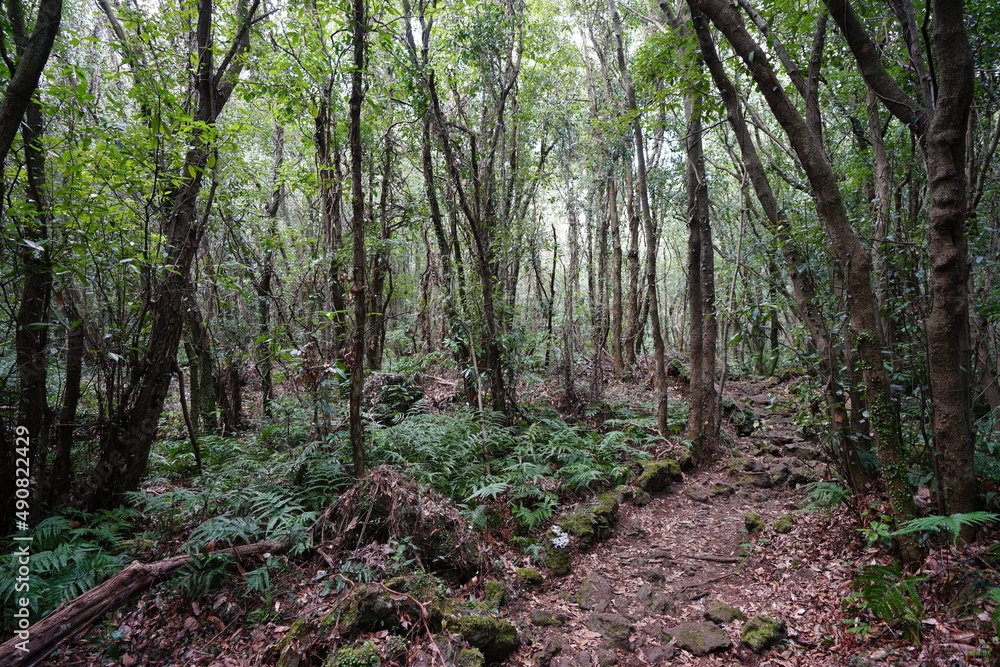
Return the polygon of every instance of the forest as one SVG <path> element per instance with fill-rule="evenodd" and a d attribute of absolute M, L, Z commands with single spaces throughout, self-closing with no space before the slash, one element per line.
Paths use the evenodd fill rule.
<path fill-rule="evenodd" d="M 0 667 L 138 665 L 334 667 L 413 665 L 1000 665 L 1000 216 L 1000 6 L 983 0 L 308 0 L 3 0 L 0 28 Z"/>

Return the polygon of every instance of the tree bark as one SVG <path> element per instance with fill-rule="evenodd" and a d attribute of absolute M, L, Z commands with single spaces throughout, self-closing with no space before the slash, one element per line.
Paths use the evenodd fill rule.
<path fill-rule="evenodd" d="M 366 59 L 367 10 L 364 0 L 353 0 L 351 17 L 353 54 L 351 80 L 349 142 L 351 159 L 352 197 L 352 218 L 353 274 L 354 326 L 352 336 L 352 344 L 349 404 L 349 419 L 354 475 L 357 479 L 364 475 L 365 466 L 364 426 L 360 412 L 364 380 L 367 301 L 365 233 L 365 214 L 363 180 L 363 150 L 361 125 L 364 94 L 364 74 Z"/>

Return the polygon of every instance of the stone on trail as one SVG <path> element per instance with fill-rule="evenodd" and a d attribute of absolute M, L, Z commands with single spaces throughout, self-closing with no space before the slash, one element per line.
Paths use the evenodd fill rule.
<path fill-rule="evenodd" d="M 585 578 L 575 598 L 582 609 L 601 612 L 606 610 L 613 600 L 614 592 L 610 582 L 596 571 Z"/>
<path fill-rule="evenodd" d="M 759 514 L 749 513 L 744 516 L 744 525 L 747 533 L 752 535 L 761 532 L 763 532 L 766 527 L 765 523 Z"/>
<path fill-rule="evenodd" d="M 561 652 L 563 648 L 561 640 L 554 636 L 549 638 L 545 645 L 535 658 L 535 664 L 539 667 L 550 667 L 553 663 L 553 658 Z"/>
<path fill-rule="evenodd" d="M 592 613 L 586 623 L 588 628 L 604 636 L 608 644 L 627 650 L 631 650 L 629 637 L 636 629 L 629 619 L 622 615 L 611 613 Z"/>
<path fill-rule="evenodd" d="M 745 616 L 739 609 L 725 603 L 720 602 L 716 602 L 707 609 L 704 614 L 705 618 L 713 623 L 720 624 L 728 623 L 736 619 L 744 620 Z"/>
<path fill-rule="evenodd" d="M 683 494 L 696 502 L 707 503 L 710 499 L 710 494 L 704 490 L 693 487 L 688 487 L 684 489 Z"/>
<path fill-rule="evenodd" d="M 599 667 L 610 667 L 618 664 L 619 661 L 617 655 L 614 651 L 606 649 L 599 649 L 595 652 Z"/>
<path fill-rule="evenodd" d="M 515 570 L 515 579 L 517 587 L 527 590 L 536 590 L 542 587 L 544 579 L 540 572 L 533 568 L 519 568 Z"/>
<path fill-rule="evenodd" d="M 713 497 L 718 496 L 732 496 L 735 492 L 735 488 L 730 485 L 723 483 L 715 483 L 710 488 L 709 492 Z"/>
<path fill-rule="evenodd" d="M 509 622 L 485 616 L 470 615 L 457 618 L 450 622 L 456 626 L 463 639 L 475 648 L 480 649 L 488 662 L 499 662 L 504 660 L 516 649 L 520 642 L 519 634 L 515 627 Z"/>
<path fill-rule="evenodd" d="M 659 461 L 645 462 L 642 472 L 636 480 L 635 485 L 651 494 L 667 490 L 673 481 L 681 480 L 680 465 L 674 459 L 666 459 Z"/>
<path fill-rule="evenodd" d="M 761 614 L 753 617 L 744 625 L 741 631 L 741 641 L 754 651 L 759 653 L 775 645 L 786 636 L 786 626 L 785 621 Z"/>
<path fill-rule="evenodd" d="M 732 647 L 732 643 L 727 633 L 713 623 L 708 621 L 687 623 L 663 630 L 664 634 L 672 638 L 678 648 L 685 650 L 696 656 L 703 656 L 713 652 L 726 650 Z"/>
<path fill-rule="evenodd" d="M 790 533 L 796 522 L 795 516 L 790 515 L 786 515 L 779 518 L 774 524 L 773 529 L 776 533 L 783 534 Z"/>
<path fill-rule="evenodd" d="M 563 626 L 569 619 L 569 615 L 562 612 L 551 612 L 538 609 L 530 610 L 529 617 L 530 621 L 533 625 L 541 627 L 550 626 Z"/>
<path fill-rule="evenodd" d="M 662 615 L 673 613 L 675 606 L 673 602 L 664 590 L 647 583 L 641 586 L 637 592 L 634 601 L 649 613 Z"/>
<path fill-rule="evenodd" d="M 592 667 L 593 659 L 590 653 L 577 651 L 570 651 L 556 657 L 550 662 L 551 667 Z"/>
<path fill-rule="evenodd" d="M 673 659 L 677 653 L 677 649 L 672 645 L 668 644 L 664 646 L 647 647 L 642 651 L 648 664 L 653 665 L 657 665 Z"/>

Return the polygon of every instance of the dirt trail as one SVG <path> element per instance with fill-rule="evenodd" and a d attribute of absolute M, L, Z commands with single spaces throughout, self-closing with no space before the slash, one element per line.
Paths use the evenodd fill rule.
<path fill-rule="evenodd" d="M 512 664 L 568 666 L 664 664 L 721 665 L 743 664 L 810 665 L 843 664 L 844 636 L 832 613 L 849 587 L 852 565 L 842 553 L 834 553 L 830 519 L 811 513 L 794 513 L 804 505 L 804 493 L 795 486 L 823 475 L 817 448 L 801 440 L 782 405 L 781 389 L 747 383 L 735 388 L 756 413 L 759 426 L 751 435 L 735 440 L 732 457 L 686 476 L 667 493 L 658 495 L 645 507 L 623 505 L 613 537 L 573 559 L 573 573 L 561 579 L 550 579 L 541 591 L 523 596 L 505 612 L 530 638 L 511 659 Z M 739 642 L 744 620 L 706 622 L 706 611 L 718 602 L 735 607 L 747 620 L 760 612 L 786 622 L 788 640 L 758 654 Z M 708 645 L 694 648 L 678 636 L 677 625 L 696 622 Z M 758 515 L 764 527 L 750 535 L 747 515 Z M 798 534 L 811 536 L 806 547 Z M 712 652 L 698 656 L 703 648 Z"/>

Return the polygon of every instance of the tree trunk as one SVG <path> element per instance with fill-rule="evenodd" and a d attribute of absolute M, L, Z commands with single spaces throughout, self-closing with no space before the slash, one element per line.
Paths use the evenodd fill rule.
<path fill-rule="evenodd" d="M 727 38 L 752 74 L 776 119 L 785 132 L 808 177 L 819 214 L 845 277 L 845 285 L 850 296 L 848 307 L 852 333 L 865 383 L 866 399 L 890 502 L 890 510 L 897 525 L 915 517 L 916 513 L 907 478 L 907 452 L 900 429 L 898 408 L 894 404 L 890 391 L 888 373 L 884 365 L 870 276 L 871 259 L 851 226 L 836 174 L 826 156 L 825 148 L 788 97 L 773 70 L 764 50 L 749 35 L 738 13 L 724 0 L 689 0 L 692 9 L 702 11 Z M 902 536 L 899 541 L 902 557 L 911 563 L 923 557 L 920 547 L 912 536 Z"/>
<path fill-rule="evenodd" d="M 364 425 L 361 417 L 361 403 L 364 378 L 367 302 L 364 193 L 363 184 L 362 106 L 364 95 L 363 79 L 366 57 L 365 41 L 367 30 L 366 6 L 364 0 L 353 0 L 351 17 L 353 53 L 351 80 L 349 142 L 351 159 L 352 205 L 353 286 L 354 312 L 350 365 L 349 423 L 354 477 L 361 478 L 365 471 Z"/>
<path fill-rule="evenodd" d="M 16 1 L 7 3 L 8 19 L 15 41 L 18 59 L 16 68 L 10 72 L 3 98 L 0 102 L 0 168 L 3 165 L 28 107 L 33 103 L 33 96 L 59 30 L 63 4 L 62 0 L 40 0 L 33 30 L 28 38 L 22 4 Z M 0 190 L 0 206 L 5 199 L 4 193 Z"/>
<path fill-rule="evenodd" d="M 662 333 L 656 284 L 656 255 L 657 237 L 656 226 L 651 215 L 647 185 L 645 151 L 641 125 L 637 107 L 634 88 L 625 60 L 621 21 L 615 0 L 609 0 L 612 22 L 616 43 L 616 52 L 619 69 L 625 88 L 627 108 L 633 116 L 632 125 L 634 144 L 636 155 L 636 180 L 641 214 L 646 236 L 646 273 L 647 297 L 654 349 L 655 385 L 658 398 L 657 417 L 658 430 L 662 437 L 667 437 L 668 418 L 667 387 Z"/>
<path fill-rule="evenodd" d="M 928 245 L 931 264 L 932 310 L 925 324 L 928 343 L 928 366 L 932 399 L 932 426 L 948 511 L 954 513 L 974 511 L 982 506 L 974 469 L 974 436 L 971 393 L 971 352 L 968 305 L 968 264 L 965 224 L 969 204 L 966 165 L 966 136 L 974 83 L 973 62 L 964 24 L 963 3 L 950 0 L 933 1 L 934 60 L 940 69 L 937 96 L 933 98 L 927 67 L 916 30 L 911 2 L 899 2 L 896 6 L 902 21 L 911 61 L 920 80 L 923 105 L 909 97 L 886 71 L 880 54 L 848 0 L 824 0 L 855 57 L 860 73 L 889 111 L 910 129 L 920 145 L 927 173 L 930 200 Z M 966 529 L 962 536 L 971 537 L 972 529 Z"/>
<path fill-rule="evenodd" d="M 156 298 L 151 307 L 152 321 L 148 340 L 141 352 L 141 360 L 132 373 L 132 380 L 122 396 L 102 441 L 100 454 L 93 473 L 89 505 L 92 510 L 116 506 L 123 493 L 137 489 L 146 471 L 149 455 L 172 377 L 183 326 L 191 267 L 204 232 L 207 213 L 199 214 L 197 200 L 213 147 L 206 131 L 194 131 L 172 197 L 169 217 L 162 222 L 166 267 L 155 286 Z M 198 69 L 196 75 L 198 107 L 193 120 L 206 126 L 213 126 L 233 91 L 241 71 L 240 58 L 227 58 L 216 72 L 212 60 L 212 33 L 213 6 L 210 0 L 200 0 L 198 5 L 196 37 Z M 260 0 L 255 0 L 248 11 L 241 11 L 242 27 L 230 52 L 237 57 L 249 44 L 249 26 Z M 214 184 L 206 205 L 210 209 Z"/>

